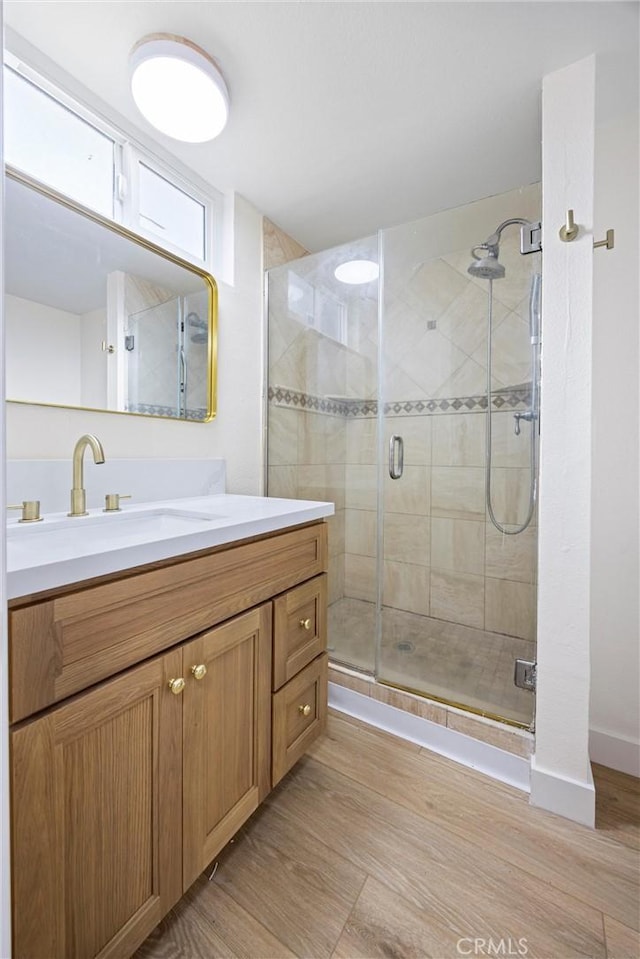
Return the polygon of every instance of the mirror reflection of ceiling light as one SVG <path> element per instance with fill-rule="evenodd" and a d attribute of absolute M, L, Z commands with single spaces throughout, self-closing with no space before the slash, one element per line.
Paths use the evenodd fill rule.
<path fill-rule="evenodd" d="M 172 138 L 186 142 L 199 143 L 214 139 L 226 125 L 229 107 L 229 96 L 225 81 L 215 62 L 207 53 L 187 39 L 168 34 L 152 34 L 137 43 L 130 54 L 131 86 L 133 98 L 139 110 L 152 126 Z"/>
<path fill-rule="evenodd" d="M 366 283 L 378 279 L 379 275 L 379 265 L 373 261 L 364 259 L 358 259 L 345 262 L 339 265 L 334 272 L 335 277 L 341 282 L 354 285 Z"/>

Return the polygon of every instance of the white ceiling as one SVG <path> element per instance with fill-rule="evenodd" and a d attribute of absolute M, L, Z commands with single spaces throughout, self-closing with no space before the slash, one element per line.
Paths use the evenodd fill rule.
<path fill-rule="evenodd" d="M 224 191 L 235 189 L 310 250 L 318 250 L 446 208 L 535 181 L 540 177 L 540 96 L 542 75 L 596 51 L 616 58 L 638 47 L 638 2 L 365 2 L 270 2 L 164 0 L 160 2 L 4 0 L 5 23 L 205 179 Z M 225 131 L 211 144 L 185 145 L 156 133 L 139 117 L 128 90 L 128 53 L 136 41 L 150 32 L 169 32 L 189 37 L 216 58 L 227 80 L 231 97 L 231 119 Z"/>

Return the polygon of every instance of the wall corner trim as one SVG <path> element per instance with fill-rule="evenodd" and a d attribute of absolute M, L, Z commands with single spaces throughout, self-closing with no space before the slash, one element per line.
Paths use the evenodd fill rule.
<path fill-rule="evenodd" d="M 595 828 L 595 788 L 590 768 L 587 781 L 580 781 L 562 776 L 554 772 L 550 772 L 539 767 L 534 754 L 531 758 L 531 783 L 530 804 L 536 806 L 592 828 Z"/>

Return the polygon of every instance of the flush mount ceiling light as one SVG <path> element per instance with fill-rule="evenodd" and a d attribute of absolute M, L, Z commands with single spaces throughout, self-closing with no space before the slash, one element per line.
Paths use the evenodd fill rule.
<path fill-rule="evenodd" d="M 335 269 L 334 274 L 336 278 L 341 282 L 354 285 L 366 283 L 378 279 L 379 273 L 379 265 L 373 261 L 364 259 L 357 259 L 342 263 Z"/>
<path fill-rule="evenodd" d="M 199 143 L 213 139 L 222 131 L 227 121 L 229 102 L 228 91 L 223 77 L 214 61 L 207 53 L 187 39 L 168 34 L 154 34 L 140 40 L 133 49 L 130 56 L 131 84 L 132 95 L 139 110 L 152 126 L 173 138 L 186 142 Z"/>

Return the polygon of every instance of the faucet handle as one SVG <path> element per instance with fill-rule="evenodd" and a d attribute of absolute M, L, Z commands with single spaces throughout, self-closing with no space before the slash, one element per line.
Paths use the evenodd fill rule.
<path fill-rule="evenodd" d="M 40 501 L 36 500 L 34 501 L 24 501 L 19 505 L 8 505 L 6 509 L 13 510 L 17 510 L 18 509 L 22 511 L 22 518 L 18 521 L 22 523 L 33 522 L 37 522 L 43 519 L 40 515 Z"/>
<path fill-rule="evenodd" d="M 131 494 L 125 494 L 114 493 L 105 495 L 105 506 L 103 509 L 104 512 L 109 512 L 120 511 L 120 500 L 132 498 Z"/>

